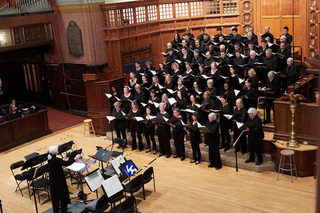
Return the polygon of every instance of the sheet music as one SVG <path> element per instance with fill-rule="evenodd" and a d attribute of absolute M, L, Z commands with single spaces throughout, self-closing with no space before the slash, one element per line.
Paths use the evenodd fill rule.
<path fill-rule="evenodd" d="M 149 115 L 149 120 L 156 118 L 158 116 L 153 116 Z"/>
<path fill-rule="evenodd" d="M 203 93 L 197 90 L 194 90 L 200 95 Z"/>
<path fill-rule="evenodd" d="M 241 84 L 246 80 L 240 79 L 242 78 L 238 78 L 239 82 L 239 84 Z"/>
<path fill-rule="evenodd" d="M 118 175 L 115 175 L 107 179 L 102 182 L 102 186 L 104 189 L 104 190 L 108 197 L 110 197 L 114 195 L 124 189 L 120 181 L 117 176 Z"/>
<path fill-rule="evenodd" d="M 143 117 L 135 117 L 135 118 L 139 123 L 139 121 L 143 121 L 144 120 Z"/>
<path fill-rule="evenodd" d="M 163 117 L 166 123 L 168 120 L 170 119 L 168 119 L 163 116 Z"/>
<path fill-rule="evenodd" d="M 160 89 L 164 89 L 166 87 L 161 86 L 163 85 L 158 84 L 159 88 Z"/>
<path fill-rule="evenodd" d="M 117 101 L 119 101 L 121 100 L 116 96 L 115 97 Z"/>
<path fill-rule="evenodd" d="M 159 103 L 153 102 L 154 105 L 157 109 L 159 107 Z"/>
<path fill-rule="evenodd" d="M 121 112 L 124 117 L 126 115 L 122 110 Z"/>
<path fill-rule="evenodd" d="M 122 173 L 121 172 L 119 168 L 121 164 L 125 163 L 125 160 L 122 155 L 120 155 L 117 157 L 112 161 L 111 162 L 112 165 L 114 169 L 118 175 Z"/>
<path fill-rule="evenodd" d="M 145 103 L 141 103 L 141 104 L 144 108 L 147 104 Z"/>
<path fill-rule="evenodd" d="M 234 89 L 235 96 L 237 96 L 240 92 L 240 90 L 238 90 Z"/>
<path fill-rule="evenodd" d="M 239 129 L 245 124 L 239 123 L 241 122 L 236 122 L 237 128 Z"/>
<path fill-rule="evenodd" d="M 109 98 L 113 97 L 111 96 L 113 95 L 105 93 L 105 95 Z"/>
<path fill-rule="evenodd" d="M 198 121 L 197 124 L 198 128 L 203 127 Z"/>
<path fill-rule="evenodd" d="M 110 122 L 114 120 L 115 120 L 114 116 L 106 116 L 106 117 L 109 121 Z"/>
<path fill-rule="evenodd" d="M 97 171 L 85 177 L 85 181 L 86 181 L 89 187 L 92 192 L 96 191 L 101 185 L 104 180 L 104 179 L 99 170 L 97 170 Z"/>
<path fill-rule="evenodd" d="M 181 120 L 181 124 L 184 125 L 186 124 Z"/>
<path fill-rule="evenodd" d="M 179 111 L 191 113 L 195 113 L 195 111 L 190 109 L 182 109 Z"/>
<path fill-rule="evenodd" d="M 174 104 L 178 102 L 173 98 L 169 98 L 168 101 L 172 106 Z"/>
<path fill-rule="evenodd" d="M 67 167 L 66 168 L 73 171 L 78 172 L 83 169 L 86 165 L 83 163 L 74 162 L 74 163 Z"/>
<path fill-rule="evenodd" d="M 168 92 L 170 92 L 170 94 L 173 94 L 178 91 L 174 91 L 171 89 L 167 89 Z"/>
<path fill-rule="evenodd" d="M 230 120 L 232 117 L 232 115 L 226 114 L 224 114 L 225 117 Z"/>
<path fill-rule="evenodd" d="M 196 104 L 194 105 L 199 108 L 203 105 L 198 104 Z"/>

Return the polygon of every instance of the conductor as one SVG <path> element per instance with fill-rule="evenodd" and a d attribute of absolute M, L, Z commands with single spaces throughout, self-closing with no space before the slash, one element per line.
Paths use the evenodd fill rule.
<path fill-rule="evenodd" d="M 59 210 L 59 202 L 61 206 L 61 213 L 68 213 L 67 209 L 67 205 L 71 203 L 70 200 L 69 193 L 62 166 L 68 166 L 74 163 L 80 156 L 80 154 L 79 154 L 73 159 L 68 159 L 68 157 L 64 158 L 65 159 L 57 158 L 56 156 L 58 152 L 58 147 L 56 146 L 51 146 L 49 149 L 48 159 L 49 169 L 50 175 L 49 173 L 49 178 L 51 190 L 51 195 L 53 210 L 54 213 L 57 213 Z"/>

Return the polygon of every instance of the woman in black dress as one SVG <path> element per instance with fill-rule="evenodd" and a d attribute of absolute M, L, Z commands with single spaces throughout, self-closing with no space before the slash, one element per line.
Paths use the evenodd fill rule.
<path fill-rule="evenodd" d="M 242 131 L 237 127 L 237 123 L 236 122 L 242 123 L 242 124 L 246 122 L 247 118 L 247 114 L 246 110 L 243 106 L 243 102 L 242 99 L 237 99 L 236 103 L 236 107 L 234 113 L 239 115 L 238 116 L 236 120 L 235 118 L 233 121 L 234 123 L 234 141 L 233 139 L 234 143 L 240 135 Z M 245 154 L 247 151 L 247 145 L 246 136 L 244 132 L 238 141 L 235 147 L 235 152 L 239 152 L 241 147 L 242 154 Z"/>
<path fill-rule="evenodd" d="M 168 158 L 171 156 L 170 137 L 170 127 L 168 123 L 167 123 L 165 119 L 169 119 L 170 118 L 169 114 L 165 111 L 166 107 L 166 104 L 164 103 L 160 103 L 159 108 L 160 112 L 157 115 L 157 116 L 161 121 L 157 126 L 157 132 L 159 143 L 160 149 L 160 153 L 159 157 L 166 155 L 167 159 Z"/>
<path fill-rule="evenodd" d="M 172 47 L 176 49 L 180 49 L 181 45 L 181 41 L 179 33 L 175 33 L 174 38 L 174 39 L 175 40 L 171 41 Z"/>
<path fill-rule="evenodd" d="M 111 86 L 112 93 L 110 94 L 113 95 L 110 99 L 109 97 L 109 101 L 111 105 L 111 112 L 114 108 L 113 104 L 117 101 L 116 97 L 119 99 L 121 99 L 122 93 L 118 91 L 117 87 L 115 85 Z"/>
<path fill-rule="evenodd" d="M 15 119 L 18 118 L 22 117 L 20 112 L 17 111 L 17 108 L 15 104 L 10 104 L 9 109 L 8 120 L 10 121 Z"/>
<path fill-rule="evenodd" d="M 226 96 L 228 103 L 229 103 L 231 108 L 233 108 L 235 103 L 235 97 L 234 90 L 232 90 L 227 82 L 223 84 L 223 89 L 221 93 L 221 96 Z"/>
<path fill-rule="evenodd" d="M 247 91 L 246 95 L 244 95 L 242 99 L 243 99 L 245 109 L 247 110 L 252 107 L 254 108 L 258 108 L 257 107 L 258 94 L 256 89 L 252 87 L 252 81 L 249 79 L 248 78 L 245 82 L 245 84 Z"/>
<path fill-rule="evenodd" d="M 207 75 L 208 77 L 212 77 L 212 78 L 214 82 L 214 84 L 217 90 L 217 94 L 220 94 L 221 88 L 222 86 L 221 71 L 219 70 L 218 69 L 216 62 L 212 62 L 211 65 L 211 69 L 208 73 Z"/>
<path fill-rule="evenodd" d="M 230 138 L 230 134 L 232 127 L 232 121 L 224 116 L 225 115 L 233 115 L 233 108 L 228 102 L 228 97 L 226 96 L 222 96 L 221 99 L 222 107 L 221 105 L 220 120 L 221 138 L 222 139 L 220 149 L 223 149 L 224 147 L 224 151 L 226 151 L 230 149 L 230 142 L 231 142 Z"/>
<path fill-rule="evenodd" d="M 193 87 L 189 90 L 189 94 L 192 95 L 194 95 L 195 99 L 196 97 L 196 102 L 200 103 L 202 101 L 202 97 L 203 91 L 201 88 L 200 89 L 197 81 L 194 81 L 193 83 Z"/>
<path fill-rule="evenodd" d="M 222 168 L 222 165 L 220 155 L 219 147 L 220 141 L 219 128 L 219 124 L 216 120 L 216 114 L 214 113 L 210 113 L 208 116 L 208 123 L 207 121 L 206 126 L 210 131 L 212 133 L 206 133 L 205 136 L 205 141 L 209 146 L 209 156 L 210 164 L 207 166 L 210 168 L 215 167 L 216 170 L 218 170 Z M 202 131 L 201 129 L 200 132 Z"/>
<path fill-rule="evenodd" d="M 169 72 L 167 68 L 166 70 L 165 64 L 162 62 L 159 63 L 159 69 L 158 67 L 157 73 L 162 73 L 160 74 L 159 75 L 159 83 L 162 85 L 164 85 L 165 81 L 165 75 L 168 74 L 169 74 Z"/>
<path fill-rule="evenodd" d="M 150 121 L 150 116 L 152 116 L 152 111 L 150 107 L 147 107 L 146 110 L 146 114 L 142 117 L 147 121 L 144 121 L 144 133 L 146 140 L 147 144 L 147 148 L 148 148 L 146 152 L 147 153 L 151 151 L 150 140 L 151 138 L 152 144 L 152 148 L 154 156 L 157 153 L 156 148 L 156 144 L 154 136 L 155 134 L 155 124 Z"/>
<path fill-rule="evenodd" d="M 164 103 L 165 103 L 165 110 L 169 115 L 170 119 L 173 115 L 172 106 L 169 102 L 168 100 L 168 96 L 165 94 L 164 93 L 161 97 L 161 102 Z"/>
<path fill-rule="evenodd" d="M 193 159 L 189 162 L 191 163 L 195 163 L 195 165 L 198 165 L 200 163 L 201 159 L 201 153 L 199 144 L 200 144 L 201 139 L 201 135 L 199 130 L 198 127 L 199 124 L 197 120 L 198 114 L 197 112 L 196 112 L 192 114 L 192 122 L 190 122 L 190 124 L 192 127 L 192 129 L 189 129 L 185 128 L 185 131 L 190 132 L 190 142 L 192 147 L 193 155 Z"/>
<path fill-rule="evenodd" d="M 123 139 L 127 140 L 126 135 L 125 129 L 126 127 L 126 121 L 123 115 L 121 108 L 120 109 L 121 103 L 119 102 L 115 102 L 114 104 L 114 108 L 111 113 L 111 117 L 112 115 L 114 120 L 112 121 L 114 126 L 114 128 L 116 132 L 117 138 L 121 138 L 121 134 Z M 118 148 L 122 147 L 119 144 Z"/>
<path fill-rule="evenodd" d="M 235 72 L 235 71 L 234 67 L 230 67 L 230 72 L 229 83 L 230 81 L 229 85 L 231 89 L 238 89 L 238 90 L 242 89 L 242 87 L 240 83 L 239 82 L 239 77 Z"/>
<path fill-rule="evenodd" d="M 179 92 L 178 90 L 176 99 L 177 103 L 174 104 L 174 107 L 177 108 L 182 109 L 186 109 L 187 107 L 187 100 L 186 98 L 182 96 L 180 91 Z M 183 118 L 183 120 L 186 124 L 187 120 L 186 117 L 186 112 L 182 112 L 180 113 Z"/>
<path fill-rule="evenodd" d="M 130 90 L 134 96 L 135 91 L 134 88 L 136 84 L 139 84 L 139 81 L 135 74 L 132 72 L 131 71 L 129 75 L 130 79 L 128 81 L 128 85 L 130 89 Z"/>
<path fill-rule="evenodd" d="M 123 107 L 123 111 L 126 115 L 128 113 L 131 108 L 131 103 L 134 97 L 132 93 L 130 91 L 128 86 L 125 86 L 123 89 L 123 93 L 121 97 L 121 102 Z M 125 121 L 126 125 L 127 130 L 128 129 L 127 131 L 130 132 L 130 124 L 128 120 Z"/>
<path fill-rule="evenodd" d="M 206 124 L 208 120 L 208 116 L 210 112 L 209 109 L 214 109 L 215 105 L 213 100 L 211 98 L 211 93 L 209 91 L 205 91 L 207 92 L 204 92 L 203 97 L 202 106 L 200 108 L 200 114 L 202 121 L 201 119 L 201 124 L 204 125 Z"/>
<path fill-rule="evenodd" d="M 182 72 L 179 68 L 179 67 L 178 63 L 174 62 L 175 63 L 172 63 L 171 67 L 173 71 L 172 70 L 172 75 L 171 75 L 174 87 L 177 85 L 177 80 L 182 74 Z"/>
<path fill-rule="evenodd" d="M 196 80 L 198 83 L 198 84 L 202 90 L 203 91 L 205 91 L 207 84 L 207 79 L 204 78 L 203 75 L 206 76 L 207 76 L 207 73 L 205 69 L 205 65 L 203 64 L 202 63 L 199 67 L 199 72 L 196 78 Z"/>
<path fill-rule="evenodd" d="M 134 100 L 131 104 L 131 110 L 128 112 L 131 113 L 135 116 L 131 118 L 130 123 L 130 128 L 132 140 L 132 151 L 136 149 L 137 148 L 136 137 L 137 136 L 139 144 L 139 151 L 142 151 L 143 149 L 142 136 L 141 137 L 142 131 L 141 123 L 137 122 L 138 121 L 134 118 L 137 117 L 142 117 L 143 114 L 142 113 L 138 106 L 138 103 L 135 101 Z"/>
<path fill-rule="evenodd" d="M 49 152 L 48 157 L 49 170 L 49 174 L 50 190 L 53 212 L 56 213 L 60 210 L 59 204 L 60 202 L 61 208 L 61 212 L 63 213 L 67 213 L 67 205 L 71 203 L 70 200 L 68 188 L 65 177 L 64 172 L 62 167 L 64 166 L 68 166 L 74 163 L 80 156 L 80 154 L 75 157 L 74 159 L 65 158 L 63 159 L 55 157 L 58 153 L 58 147 L 56 146 L 51 146 L 48 151 Z"/>
<path fill-rule="evenodd" d="M 186 66 L 186 70 L 183 74 L 184 84 L 187 89 L 188 90 L 189 90 L 193 87 L 194 77 L 195 74 L 191 67 L 191 64 L 190 63 L 186 63 L 185 68 Z"/>
<path fill-rule="evenodd" d="M 177 85 L 174 89 L 174 91 L 180 91 L 182 96 L 182 97 L 186 98 L 187 96 L 187 90 L 185 86 L 184 85 L 184 80 L 181 78 L 179 78 L 177 82 Z"/>
<path fill-rule="evenodd" d="M 192 110 L 196 112 L 198 112 L 199 109 L 196 105 L 197 103 L 194 95 L 190 95 L 190 102 L 188 106 L 188 109 Z M 193 120 L 192 115 L 192 113 L 189 113 L 189 123 L 191 124 Z M 201 120 L 199 119 L 200 115 L 200 114 L 198 114 L 197 119 L 197 120 Z"/>
<path fill-rule="evenodd" d="M 180 114 L 180 110 L 179 108 L 175 108 L 173 112 L 175 117 L 177 121 L 173 123 L 169 123 L 169 125 L 173 127 L 173 138 L 176 152 L 176 156 L 172 157 L 175 158 L 181 158 L 181 162 L 185 160 L 185 153 L 184 138 L 184 134 L 182 120 L 183 119 L 181 115 Z"/>

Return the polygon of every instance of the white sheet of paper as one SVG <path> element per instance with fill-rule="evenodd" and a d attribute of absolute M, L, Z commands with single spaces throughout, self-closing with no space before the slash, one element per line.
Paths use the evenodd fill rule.
<path fill-rule="evenodd" d="M 106 117 L 109 121 L 110 122 L 113 120 L 115 120 L 114 116 L 106 116 Z"/>
<path fill-rule="evenodd" d="M 149 115 L 149 118 L 150 120 L 156 118 L 158 116 L 153 116 Z"/>
<path fill-rule="evenodd" d="M 234 89 L 235 96 L 237 96 L 240 92 L 240 90 L 238 90 Z"/>
<path fill-rule="evenodd" d="M 124 189 L 117 175 L 115 175 L 107 179 L 102 182 L 102 185 L 108 197 L 110 197 Z"/>
<path fill-rule="evenodd" d="M 126 115 L 122 110 L 121 112 L 124 117 Z"/>
<path fill-rule="evenodd" d="M 121 100 L 116 96 L 115 97 L 117 101 L 119 101 Z"/>
<path fill-rule="evenodd" d="M 246 80 L 240 79 L 242 78 L 238 78 L 239 82 L 239 84 L 241 84 Z"/>
<path fill-rule="evenodd" d="M 169 98 L 168 101 L 172 106 L 174 104 L 178 102 L 173 98 Z"/>
<path fill-rule="evenodd" d="M 197 124 L 198 128 L 203 127 L 198 121 Z"/>
<path fill-rule="evenodd" d="M 143 121 L 144 120 L 143 117 L 135 117 L 135 118 L 139 123 L 139 121 Z"/>
<path fill-rule="evenodd" d="M 171 94 L 173 94 L 178 91 L 174 91 L 171 89 L 167 89 L 167 91 Z"/>
<path fill-rule="evenodd" d="M 121 164 L 125 163 L 125 161 L 122 155 L 119 155 L 119 156 L 115 158 L 115 159 L 111 161 L 111 163 L 114 169 L 118 175 L 122 173 L 121 172 L 119 168 Z"/>
<path fill-rule="evenodd" d="M 170 119 L 164 118 L 166 117 L 163 117 L 166 123 L 168 120 Z"/>
<path fill-rule="evenodd" d="M 166 87 L 161 86 L 163 85 L 158 84 L 159 88 L 160 89 L 164 89 Z"/>
<path fill-rule="evenodd" d="M 156 71 L 151 70 L 149 71 L 153 74 L 151 75 L 156 75 L 157 74 Z"/>
<path fill-rule="evenodd" d="M 182 109 L 179 111 L 191 113 L 195 113 L 195 111 L 190 109 Z"/>
<path fill-rule="evenodd" d="M 229 78 L 228 77 L 220 75 L 221 78 L 225 79 Z"/>
<path fill-rule="evenodd" d="M 113 97 L 111 96 L 113 95 L 105 93 L 105 95 L 109 98 Z"/>
<path fill-rule="evenodd" d="M 230 120 L 232 117 L 232 115 L 226 114 L 224 114 L 225 117 Z"/>
<path fill-rule="evenodd" d="M 181 120 L 181 124 L 184 125 L 186 124 Z"/>
<path fill-rule="evenodd" d="M 202 74 L 202 76 L 204 79 L 208 79 L 209 77 L 205 75 Z"/>
<path fill-rule="evenodd" d="M 67 167 L 66 168 L 73 171 L 78 172 L 84 168 L 85 166 L 85 164 L 83 163 L 74 162 L 74 163 Z"/>
<path fill-rule="evenodd" d="M 101 187 L 101 185 L 104 180 L 103 176 L 101 175 L 100 170 L 97 170 L 97 171 L 93 173 L 88 176 L 85 177 L 85 179 L 89 186 L 92 191 L 93 192 L 97 190 L 97 189 Z"/>
<path fill-rule="evenodd" d="M 200 95 L 203 93 L 197 90 L 194 90 Z"/>
<path fill-rule="evenodd" d="M 141 103 L 141 104 L 144 108 L 147 104 L 145 103 Z"/>
<path fill-rule="evenodd" d="M 238 122 L 236 122 L 237 127 L 238 129 L 242 127 L 244 125 L 242 123 Z"/>
<path fill-rule="evenodd" d="M 195 104 L 196 107 L 200 108 L 202 106 L 199 104 Z"/>
<path fill-rule="evenodd" d="M 155 103 L 153 103 L 156 108 L 160 107 L 159 106 L 159 103 L 153 102 Z"/>

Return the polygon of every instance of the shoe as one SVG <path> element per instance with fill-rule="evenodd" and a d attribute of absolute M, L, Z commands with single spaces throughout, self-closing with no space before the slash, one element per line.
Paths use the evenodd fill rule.
<path fill-rule="evenodd" d="M 223 167 L 215 167 L 215 170 L 219 170 Z"/>
<path fill-rule="evenodd" d="M 229 148 L 224 148 L 224 152 L 228 151 L 229 150 L 231 149 Z"/>
<path fill-rule="evenodd" d="M 155 151 L 152 153 L 155 155 L 158 153 Z"/>
<path fill-rule="evenodd" d="M 196 165 L 200 164 L 201 163 L 197 161 L 195 164 Z"/>
<path fill-rule="evenodd" d="M 170 158 L 171 155 L 167 155 L 166 158 Z"/>
<path fill-rule="evenodd" d="M 211 164 L 208 165 L 209 168 L 213 168 L 215 166 Z"/>
<path fill-rule="evenodd" d="M 164 155 L 164 154 L 160 154 L 159 157 L 165 156 Z"/>
<path fill-rule="evenodd" d="M 220 146 L 219 149 L 224 149 L 226 147 L 224 146 Z"/>
<path fill-rule="evenodd" d="M 117 146 L 118 149 L 122 147 L 120 144 L 119 146 Z"/>
<path fill-rule="evenodd" d="M 132 147 L 131 151 L 133 151 L 137 149 L 135 148 L 133 149 Z"/>
<path fill-rule="evenodd" d="M 258 163 L 257 161 L 255 165 L 260 165 L 264 162 L 261 161 L 258 161 Z"/>
<path fill-rule="evenodd" d="M 185 157 L 183 157 L 182 156 L 181 161 L 184 161 L 185 159 Z"/>
<path fill-rule="evenodd" d="M 139 152 L 143 151 L 143 149 L 139 149 Z"/>
<path fill-rule="evenodd" d="M 150 149 L 149 149 L 145 152 L 148 153 L 152 150 Z"/>
<path fill-rule="evenodd" d="M 248 159 L 244 162 L 247 163 L 254 162 L 254 160 L 253 160 L 249 158 L 250 159 Z"/>
<path fill-rule="evenodd" d="M 235 149 L 234 152 L 235 153 L 239 152 L 240 150 Z"/>
<path fill-rule="evenodd" d="M 191 160 L 190 163 L 195 163 L 196 161 L 195 160 Z"/>
<path fill-rule="evenodd" d="M 172 158 L 179 158 L 181 156 L 175 156 Z"/>

